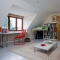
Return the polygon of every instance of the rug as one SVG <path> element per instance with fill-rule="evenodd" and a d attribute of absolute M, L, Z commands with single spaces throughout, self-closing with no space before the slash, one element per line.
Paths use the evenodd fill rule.
<path fill-rule="evenodd" d="M 59 60 L 60 58 L 60 47 L 55 48 L 50 50 L 50 55 L 48 56 L 46 51 L 44 51 L 39 49 L 38 48 L 36 52 L 34 52 L 34 46 L 39 43 L 36 43 L 32 42 L 34 43 L 28 42 L 30 43 L 26 43 L 25 45 L 16 46 L 15 48 L 9 49 L 9 51 L 13 52 L 19 55 L 29 59 L 30 60 Z"/>

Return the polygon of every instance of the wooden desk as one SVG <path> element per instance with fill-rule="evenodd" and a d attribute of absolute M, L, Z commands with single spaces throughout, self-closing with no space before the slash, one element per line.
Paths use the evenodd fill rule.
<path fill-rule="evenodd" d="M 4 48 L 2 47 L 4 47 L 3 44 L 3 35 L 6 35 L 6 48 L 8 46 L 7 43 L 8 39 L 8 35 L 13 34 L 22 33 L 20 32 L 10 32 L 6 33 L 0 33 L 0 35 L 2 35 L 1 43 L 0 47 Z"/>

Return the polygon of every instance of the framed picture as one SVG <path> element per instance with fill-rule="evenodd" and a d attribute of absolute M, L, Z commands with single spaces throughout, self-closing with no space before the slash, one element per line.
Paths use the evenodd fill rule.
<path fill-rule="evenodd" d="M 53 16 L 52 17 L 52 22 L 56 22 L 56 17 L 58 16 L 55 15 Z"/>

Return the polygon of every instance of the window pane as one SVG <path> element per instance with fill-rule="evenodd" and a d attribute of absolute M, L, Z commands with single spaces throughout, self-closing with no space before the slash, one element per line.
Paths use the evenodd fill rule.
<path fill-rule="evenodd" d="M 14 18 L 10 17 L 10 30 L 16 30 L 16 18 Z"/>
<path fill-rule="evenodd" d="M 17 30 L 22 30 L 22 19 L 17 19 Z"/>
<path fill-rule="evenodd" d="M 8 28 L 8 17 L 7 17 L 4 23 L 3 28 Z"/>

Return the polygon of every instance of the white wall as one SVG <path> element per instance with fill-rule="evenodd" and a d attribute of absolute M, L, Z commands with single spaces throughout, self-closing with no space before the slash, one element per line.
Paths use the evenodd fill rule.
<path fill-rule="evenodd" d="M 13 0 L 0 0 L 0 26 L 4 26 L 3 25 L 9 12 L 13 2 Z"/>
<path fill-rule="evenodd" d="M 50 13 L 41 12 L 39 13 L 38 13 L 32 22 L 28 28 L 30 30 L 35 27 L 39 26 L 43 25 L 42 24 L 50 14 Z"/>
<path fill-rule="evenodd" d="M 52 14 L 49 16 L 47 18 L 44 22 L 43 24 L 48 23 L 52 23 L 52 16 L 55 15 L 59 15 L 60 17 L 60 13 L 56 14 Z"/>
<path fill-rule="evenodd" d="M 37 14 L 34 19 L 33 19 L 28 27 L 27 34 L 28 32 L 28 36 L 32 41 L 35 37 L 35 34 L 34 33 L 31 29 L 35 27 L 36 26 L 41 26 L 42 24 L 50 14 L 48 13 L 41 12 Z M 28 21 L 29 23 L 29 20 Z"/>
<path fill-rule="evenodd" d="M 29 40 L 33 40 L 35 38 L 34 34 L 32 30 L 27 30 L 27 37 L 31 39 Z"/>
<path fill-rule="evenodd" d="M 24 19 L 24 26 L 23 26 L 25 30 L 26 28 L 27 32 L 28 39 L 29 37 L 31 41 L 34 37 L 34 36 L 31 30 L 28 30 L 27 30 L 28 28 L 36 16 L 38 14 L 34 14 L 34 15 L 24 17 L 23 21 Z"/>
<path fill-rule="evenodd" d="M 23 22 L 24 20 L 23 24 L 24 23 L 23 27 L 25 28 L 23 29 L 28 29 L 28 28 L 36 16 L 38 14 L 34 14 L 34 15 L 24 17 Z"/>

